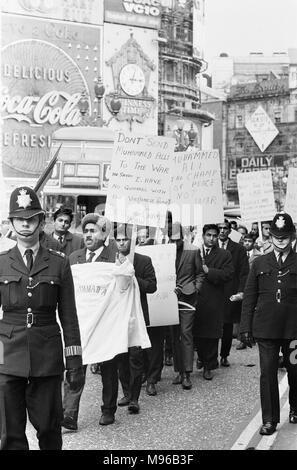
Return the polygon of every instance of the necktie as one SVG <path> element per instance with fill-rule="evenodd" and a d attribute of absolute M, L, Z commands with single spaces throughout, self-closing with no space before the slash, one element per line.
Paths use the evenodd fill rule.
<path fill-rule="evenodd" d="M 89 255 L 87 262 L 90 263 L 91 263 L 95 255 L 95 252 L 91 252 Z"/>
<path fill-rule="evenodd" d="M 207 257 L 209 255 L 210 249 L 206 249 L 205 252 Z"/>
<path fill-rule="evenodd" d="M 62 244 L 63 244 L 63 236 L 59 236 L 58 239 L 59 243 Z"/>
<path fill-rule="evenodd" d="M 33 253 L 32 249 L 27 249 L 25 252 L 26 259 L 27 263 L 27 267 L 29 271 L 31 271 L 33 264 Z"/>
<path fill-rule="evenodd" d="M 279 254 L 278 261 L 279 267 L 282 268 L 283 264 L 283 254 L 281 251 Z"/>
<path fill-rule="evenodd" d="M 225 242 L 222 242 L 222 249 L 226 250 L 225 249 Z"/>
<path fill-rule="evenodd" d="M 248 251 L 247 254 L 248 260 L 250 257 L 250 253 Z"/>

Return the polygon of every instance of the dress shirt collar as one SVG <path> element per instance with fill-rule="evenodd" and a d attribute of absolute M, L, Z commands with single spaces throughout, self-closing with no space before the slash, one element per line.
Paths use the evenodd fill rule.
<path fill-rule="evenodd" d="M 98 248 L 98 249 L 94 251 L 95 255 L 92 260 L 92 262 L 93 262 L 99 257 L 102 252 L 104 248 L 104 245 Z M 92 252 L 91 250 L 87 249 L 86 254 L 86 260 L 88 260 L 91 252 Z"/>
<path fill-rule="evenodd" d="M 21 247 L 18 243 L 17 246 L 26 265 L 26 259 L 25 252 L 27 249 L 31 249 L 33 252 L 33 258 L 34 262 L 37 255 L 40 245 L 39 240 L 35 245 L 30 247 L 30 248 L 22 246 Z"/>

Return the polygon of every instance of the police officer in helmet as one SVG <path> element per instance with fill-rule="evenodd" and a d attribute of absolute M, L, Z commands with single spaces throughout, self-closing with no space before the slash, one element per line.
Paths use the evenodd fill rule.
<path fill-rule="evenodd" d="M 261 372 L 260 381 L 260 388 L 262 415 L 263 424 L 260 429 L 260 434 L 269 435 L 274 433 L 280 418 L 280 409 L 277 371 L 280 347 L 282 348 L 285 366 L 288 374 L 290 411 L 289 418 L 290 423 L 297 424 L 297 271 L 297 255 L 292 249 L 292 242 L 295 237 L 295 227 L 289 214 L 282 212 L 275 215 L 270 228 L 270 234 L 273 247 L 273 251 L 255 259 L 248 277 L 244 293 L 240 330 L 242 334 L 242 340 L 247 346 L 252 347 L 252 337 L 254 337 L 259 347 L 260 367 Z"/>
<path fill-rule="evenodd" d="M 84 379 L 82 368 L 81 346 L 79 329 L 75 303 L 73 280 L 68 259 L 64 254 L 40 246 L 39 235 L 44 225 L 44 213 L 36 194 L 31 188 L 23 186 L 15 189 L 11 194 L 9 218 L 17 240 L 17 245 L 11 249 L 0 254 L 0 301 L 4 315 L 0 322 L 0 339 L 4 352 L 3 359 L 0 363 L 0 414 L 1 450 L 28 450 L 28 441 L 25 433 L 27 412 L 30 420 L 36 430 L 40 449 L 45 450 L 58 450 L 62 448 L 61 426 L 62 412 L 61 384 L 64 370 L 64 355 L 66 365 L 68 382 L 75 388 L 80 385 Z M 62 327 L 65 347 L 63 355 L 63 349 L 60 328 L 56 320 L 56 309 Z"/>

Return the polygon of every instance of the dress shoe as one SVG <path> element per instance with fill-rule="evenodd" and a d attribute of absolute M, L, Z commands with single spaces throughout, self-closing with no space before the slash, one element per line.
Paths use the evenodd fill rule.
<path fill-rule="evenodd" d="M 296 424 L 297 424 L 297 410 L 295 410 L 291 408 L 290 410 L 289 417 L 289 423 Z"/>
<path fill-rule="evenodd" d="M 261 427 L 259 433 L 262 435 L 272 435 L 276 430 L 277 425 L 275 423 L 269 422 L 265 422 Z"/>
<path fill-rule="evenodd" d="M 147 395 L 152 396 L 158 395 L 157 394 L 157 390 L 156 392 L 155 384 L 153 383 L 147 383 L 146 390 Z"/>
<path fill-rule="evenodd" d="M 212 380 L 213 378 L 213 374 L 210 369 L 208 369 L 204 368 L 203 374 L 203 378 L 207 380 Z"/>
<path fill-rule="evenodd" d="M 247 348 L 247 347 L 244 343 L 240 342 L 236 347 L 236 350 L 242 350 Z"/>
<path fill-rule="evenodd" d="M 173 365 L 173 361 L 172 356 L 167 355 L 166 357 L 165 355 L 165 365 L 167 366 L 171 366 Z"/>
<path fill-rule="evenodd" d="M 190 379 L 190 375 L 191 374 L 188 373 L 184 374 L 184 375 L 182 379 L 182 388 L 186 390 L 190 390 L 192 387 L 192 383 Z"/>
<path fill-rule="evenodd" d="M 77 421 L 73 418 L 69 416 L 65 416 L 62 421 L 61 424 L 61 426 L 69 430 L 76 431 L 78 430 Z"/>
<path fill-rule="evenodd" d="M 220 361 L 220 365 L 224 367 L 229 367 L 230 365 L 230 364 L 227 358 L 226 357 L 222 357 Z"/>
<path fill-rule="evenodd" d="M 182 379 L 181 374 L 177 374 L 173 381 L 172 380 L 172 384 L 176 384 L 174 385 L 180 384 L 182 383 Z"/>
<path fill-rule="evenodd" d="M 197 370 L 201 370 L 203 367 L 203 362 L 198 359 L 200 358 L 197 358 L 196 362 L 196 366 Z"/>
<path fill-rule="evenodd" d="M 128 412 L 129 410 L 130 414 L 138 414 L 140 409 L 139 405 L 137 401 L 131 401 L 128 407 Z"/>
<path fill-rule="evenodd" d="M 90 365 L 90 370 L 92 374 L 101 374 L 100 365 L 100 363 L 95 363 Z"/>
<path fill-rule="evenodd" d="M 99 421 L 99 425 L 109 425 L 114 423 L 115 419 L 115 418 L 114 414 L 104 413 L 103 413 Z"/>
<path fill-rule="evenodd" d="M 284 358 L 281 354 L 278 359 L 278 368 L 283 368 L 285 367 L 284 362 Z"/>
<path fill-rule="evenodd" d="M 123 396 L 118 402 L 118 406 L 128 406 L 130 402 L 130 400 L 127 396 Z"/>

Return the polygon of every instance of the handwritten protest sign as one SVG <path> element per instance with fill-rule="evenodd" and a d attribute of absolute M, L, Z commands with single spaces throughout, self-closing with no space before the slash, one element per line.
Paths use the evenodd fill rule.
<path fill-rule="evenodd" d="M 284 210 L 291 215 L 292 219 L 293 219 L 294 223 L 297 223 L 297 168 L 293 167 L 292 166 L 289 170 L 288 175 L 287 188 L 285 206 Z"/>
<path fill-rule="evenodd" d="M 147 295 L 150 321 L 150 326 L 158 326 L 179 324 L 178 305 L 177 297 L 174 291 L 176 284 L 175 263 L 176 253 L 176 248 L 175 244 L 169 244 L 167 245 L 138 246 L 136 250 L 139 253 L 149 256 L 152 260 L 156 275 L 157 281 L 157 290 L 155 293 Z"/>
<path fill-rule="evenodd" d="M 242 220 L 249 222 L 269 220 L 273 219 L 275 212 L 275 206 L 271 171 L 269 170 L 262 171 L 241 173 L 240 172 L 237 176 L 239 199 Z"/>
<path fill-rule="evenodd" d="M 175 220 L 181 221 L 183 226 L 192 225 L 196 225 L 200 227 L 207 223 L 216 223 L 224 221 L 223 208 L 223 202 L 221 176 L 219 154 L 218 150 L 204 150 L 206 151 L 186 152 L 176 152 L 173 156 L 175 164 L 172 170 L 171 189 L 171 204 L 170 209 Z"/>
<path fill-rule="evenodd" d="M 121 131 L 116 134 L 115 138 L 111 168 L 111 175 L 107 195 L 105 215 L 111 220 L 123 223 L 164 227 L 166 211 L 170 196 L 169 188 L 170 184 L 170 165 L 172 165 L 172 155 L 174 151 L 175 140 L 171 138 L 128 134 Z"/>

